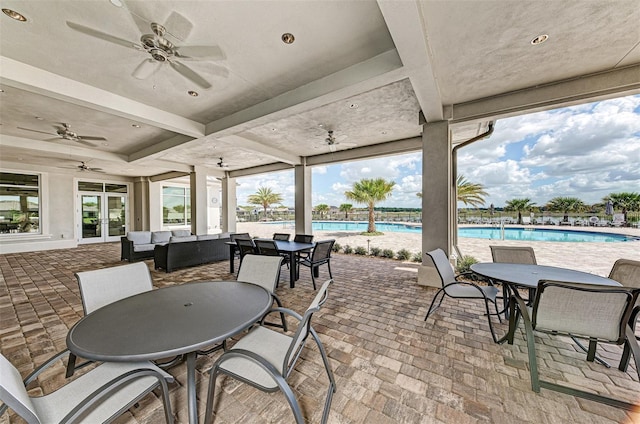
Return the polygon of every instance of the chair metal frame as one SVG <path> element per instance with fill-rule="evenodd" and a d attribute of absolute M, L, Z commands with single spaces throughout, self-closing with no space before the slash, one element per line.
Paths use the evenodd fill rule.
<path fill-rule="evenodd" d="M 102 364 L 57 390 L 69 390 L 76 395 L 79 393 L 85 396 L 60 421 L 60 423 L 83 422 L 85 417 L 93 408 L 106 407 L 110 409 L 112 413 L 103 423 L 112 422 L 156 388 L 161 388 L 166 424 L 174 424 L 167 382 L 174 382 L 173 377 L 160 369 L 150 362 L 139 362 L 135 363 L 108 363 Z M 27 385 L 34 381 L 43 372 L 70 353 L 67 349 L 54 355 L 28 375 L 23 381 L 24 388 L 15 387 L 6 389 L 2 386 L 10 377 L 3 374 L 3 382 L 0 382 L 0 399 L 5 403 L 0 405 L 0 417 L 10 408 L 30 424 L 35 424 L 43 421 L 37 415 L 37 410 L 24 403 L 34 398 L 29 397 L 26 390 Z M 150 376 L 159 380 L 154 384 L 150 385 L 139 393 L 129 399 L 122 405 L 112 405 L 109 398 L 111 395 L 126 389 L 133 381 Z M 106 381 L 102 367 L 122 368 L 121 373 Z M 93 377 L 99 380 L 98 389 L 91 392 L 87 388 L 87 381 Z M 0 360 L 6 361 L 13 369 L 18 380 L 19 372 L 4 356 L 0 355 Z M 71 390 L 72 386 L 85 388 L 86 393 L 80 393 L 82 390 Z M 47 394 L 39 398 L 39 403 L 46 403 Z M 51 402 L 44 408 L 49 410 L 55 402 Z"/>
<path fill-rule="evenodd" d="M 330 279 L 333 279 L 330 263 L 332 250 L 336 240 L 332 239 L 317 242 L 308 258 L 302 258 L 298 261 L 299 265 L 308 266 L 311 270 L 312 283 L 315 291 L 316 289 L 316 284 L 315 280 L 319 273 L 318 272 L 320 266 L 325 264 L 327 265 Z"/>
<path fill-rule="evenodd" d="M 620 322 L 616 324 L 618 328 L 618 336 L 613 340 L 600 339 L 590 334 L 583 334 L 579 336 L 593 340 L 620 345 L 624 343 L 624 350 L 619 367 L 620 371 L 625 372 L 632 352 L 633 354 L 637 373 L 640 380 L 640 346 L 635 336 L 635 320 L 632 325 L 631 319 L 634 315 L 634 305 L 640 294 L 640 288 L 632 288 L 583 284 L 545 280 L 541 280 L 538 285 L 531 314 L 524 300 L 520 297 L 515 295 L 510 297 L 510 309 L 518 308 L 518 312 L 511 315 L 509 323 L 509 331 L 506 338 L 508 343 L 512 346 L 520 315 L 523 317 L 528 352 L 532 391 L 538 392 L 543 388 L 602 403 L 622 409 L 633 410 L 640 408 L 640 404 L 633 404 L 606 396 L 584 391 L 579 389 L 542 380 L 539 376 L 536 353 L 534 331 L 539 331 L 554 335 L 566 335 L 575 339 L 576 335 L 563 329 L 544 328 L 540 329 L 536 326 L 540 309 L 540 303 L 544 296 L 544 292 L 549 288 L 559 288 L 563 290 L 574 290 L 586 292 L 613 294 L 619 293 L 626 298 L 622 310 Z M 584 311 L 587 316 L 589 311 Z"/>
<path fill-rule="evenodd" d="M 470 274 L 455 275 L 446 254 L 442 249 L 439 248 L 426 253 L 432 260 L 440 278 L 442 287 L 438 290 L 434 296 L 424 319 L 425 322 L 433 312 L 439 308 L 445 296 L 461 299 L 483 299 L 485 304 L 486 314 L 488 321 L 491 334 L 494 342 L 498 343 L 498 339 L 495 333 L 491 319 L 491 315 L 497 315 L 500 322 L 501 322 L 496 300 L 498 289 L 493 286 L 481 286 L 469 281 L 461 281 L 457 279 L 461 276 Z M 494 304 L 496 312 L 492 314 L 489 309 L 489 302 Z M 440 299 L 435 307 L 433 306 L 440 295 Z"/>
<path fill-rule="evenodd" d="M 289 336 L 264 328 L 263 324 L 253 329 L 239 341 L 237 345 L 224 353 L 214 364 L 211 373 L 208 389 L 205 424 L 211 424 L 213 420 L 213 410 L 216 381 L 219 374 L 225 374 L 266 392 L 282 391 L 293 412 L 296 424 L 305 424 L 301 409 L 290 386 L 286 381 L 292 372 L 310 333 L 319 349 L 329 381 L 329 386 L 325 402 L 322 419 L 323 424 L 327 422 L 333 395 L 336 390 L 336 384 L 327 355 L 318 335 L 311 325 L 311 320 L 314 313 L 318 311 L 328 298 L 328 287 L 334 280 L 326 280 L 303 316 L 289 309 L 283 308 L 275 308 L 267 312 L 265 317 L 272 312 L 285 313 L 299 320 L 298 328 L 293 336 Z M 282 358 L 266 358 L 255 352 L 242 348 L 251 344 L 253 338 L 260 339 L 271 334 L 276 335 L 281 341 L 289 339 L 289 346 Z M 230 362 L 230 368 L 237 367 L 239 361 L 265 372 L 273 381 L 276 385 L 267 387 L 254 380 L 225 368 L 225 363 Z M 280 359 L 282 363 L 275 364 Z M 275 366 L 280 366 L 281 371 Z"/>

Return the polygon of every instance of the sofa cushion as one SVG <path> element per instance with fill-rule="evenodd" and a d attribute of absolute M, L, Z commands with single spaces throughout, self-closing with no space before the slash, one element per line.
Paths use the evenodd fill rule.
<path fill-rule="evenodd" d="M 134 252 L 153 251 L 155 247 L 155 244 L 151 243 L 145 244 L 135 244 L 135 242 L 133 248 Z"/>
<path fill-rule="evenodd" d="M 154 243 L 165 243 L 169 242 L 172 235 L 171 231 L 157 231 L 152 233 L 151 242 Z"/>
<path fill-rule="evenodd" d="M 183 230 L 171 230 L 172 236 L 175 237 L 186 237 L 191 235 L 191 234 L 190 230 L 186 229 L 181 229 Z"/>
<path fill-rule="evenodd" d="M 220 235 L 216 234 L 207 234 L 205 235 L 199 235 L 197 236 L 197 240 L 207 240 L 218 239 Z"/>
<path fill-rule="evenodd" d="M 230 234 L 232 233 L 228 232 L 223 232 L 218 235 L 220 239 L 225 238 L 230 238 Z"/>
<path fill-rule="evenodd" d="M 193 235 L 194 236 L 189 236 L 179 237 L 173 236 L 170 238 L 170 242 L 172 243 L 185 242 L 195 241 L 197 240 L 197 236 Z"/>
<path fill-rule="evenodd" d="M 134 246 L 140 244 L 150 244 L 151 242 L 151 232 L 149 231 L 131 231 L 133 232 L 128 232 L 127 237 L 127 239 L 133 242 Z"/>

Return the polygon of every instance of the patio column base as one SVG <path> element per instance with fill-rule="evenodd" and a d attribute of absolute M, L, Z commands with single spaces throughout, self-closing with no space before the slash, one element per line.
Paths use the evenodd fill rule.
<path fill-rule="evenodd" d="M 422 265 L 418 269 L 418 284 L 420 285 L 432 287 L 441 288 L 442 286 L 441 280 L 437 271 L 435 267 Z"/>

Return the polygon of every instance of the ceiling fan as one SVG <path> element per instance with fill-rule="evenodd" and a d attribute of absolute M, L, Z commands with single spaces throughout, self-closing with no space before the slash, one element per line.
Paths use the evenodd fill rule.
<path fill-rule="evenodd" d="M 101 168 L 96 168 L 87 166 L 85 161 L 81 161 L 81 164 L 76 167 L 77 168 L 79 172 L 93 172 L 104 173 L 103 169 Z"/>
<path fill-rule="evenodd" d="M 229 166 L 229 164 L 225 162 L 224 161 L 222 157 L 221 158 L 220 156 L 219 161 L 217 164 L 218 167 L 223 168 L 228 168 Z"/>
<path fill-rule="evenodd" d="M 155 22 L 150 23 L 151 33 L 142 34 L 139 43 L 126 40 L 77 23 L 66 21 L 67 25 L 72 29 L 87 35 L 115 44 L 146 53 L 150 56 L 143 60 L 134 70 L 132 76 L 142 80 L 147 78 L 159 70 L 162 65 L 168 63 L 170 67 L 192 82 L 205 89 L 210 88 L 211 84 L 200 75 L 182 62 L 199 60 L 204 61 L 215 61 L 225 59 L 224 52 L 217 46 L 177 46 L 165 37 L 173 35 L 162 25 Z M 221 66 L 212 65 L 209 70 L 219 76 L 224 77 L 228 76 L 228 70 Z M 188 22 L 185 18 L 175 12 L 168 19 L 167 25 L 172 21 L 172 17 L 176 16 L 184 22 Z"/>
<path fill-rule="evenodd" d="M 358 145 L 355 143 L 343 143 L 342 141 L 349 137 L 345 134 L 336 137 L 333 130 L 328 130 L 328 134 L 325 139 L 326 145 L 328 145 L 331 152 L 335 152 L 337 149 L 336 145 L 340 145 L 344 147 L 352 147 Z"/>
<path fill-rule="evenodd" d="M 54 126 L 56 133 L 51 133 L 27 128 L 17 127 L 18 129 L 52 135 L 63 139 L 72 141 L 89 146 L 94 147 L 96 146 L 92 143 L 87 142 L 90 141 L 103 141 L 108 139 L 103 137 L 79 135 L 71 130 L 71 125 L 66 123 L 60 123 L 61 126 Z"/>

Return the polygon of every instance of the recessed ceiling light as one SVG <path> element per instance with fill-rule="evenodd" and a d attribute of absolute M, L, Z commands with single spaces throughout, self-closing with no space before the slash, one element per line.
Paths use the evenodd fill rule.
<path fill-rule="evenodd" d="M 351 103 L 349 106 L 349 108 L 354 109 L 358 108 L 358 104 L 356 103 Z"/>
<path fill-rule="evenodd" d="M 0 89 L 0 93 L 4 93 L 4 89 Z"/>
<path fill-rule="evenodd" d="M 271 131 L 276 132 L 277 130 L 277 128 L 271 128 Z"/>
<path fill-rule="evenodd" d="M 388 133 L 386 131 L 382 131 L 381 133 L 382 135 L 386 135 Z"/>
<path fill-rule="evenodd" d="M 103 146 L 107 146 L 110 144 L 106 142 L 103 142 L 102 144 Z"/>
<path fill-rule="evenodd" d="M 132 124 L 132 127 L 137 128 L 141 128 L 141 126 L 137 124 Z"/>
<path fill-rule="evenodd" d="M 538 45 L 544 43 L 550 37 L 546 34 L 542 34 L 532 39 L 530 43 L 533 45 Z"/>
<path fill-rule="evenodd" d="M 282 41 L 286 44 L 292 44 L 295 40 L 295 38 L 293 34 L 289 33 L 283 33 L 281 37 Z"/>
<path fill-rule="evenodd" d="M 193 97 L 198 97 L 198 92 L 191 90 L 192 91 L 188 91 L 188 94 Z"/>
<path fill-rule="evenodd" d="M 4 14 L 15 20 L 22 22 L 26 22 L 27 18 L 23 15 L 13 10 L 7 8 L 3 8 L 2 11 Z"/>
<path fill-rule="evenodd" d="M 37 120 L 43 121 L 44 119 L 44 118 L 37 116 L 34 118 Z"/>
<path fill-rule="evenodd" d="M 109 0 L 111 4 L 117 7 L 123 7 L 123 2 L 119 0 Z"/>

